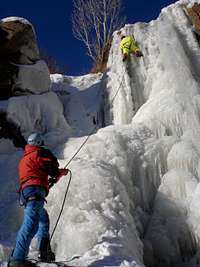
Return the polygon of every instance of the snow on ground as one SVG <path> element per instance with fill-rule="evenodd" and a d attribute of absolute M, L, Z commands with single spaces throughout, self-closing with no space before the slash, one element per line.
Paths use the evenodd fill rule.
<path fill-rule="evenodd" d="M 73 264 L 93 267 L 114 266 L 146 266 L 151 267 L 156 266 L 167 267 L 171 266 L 194 267 L 199 265 L 199 241 L 200 236 L 199 221 L 200 189 L 199 185 L 200 171 L 200 145 L 199 138 L 200 134 L 199 83 L 200 50 L 191 25 L 183 9 L 184 5 L 191 4 L 191 1 L 182 0 L 162 10 L 158 19 L 149 23 L 138 23 L 134 25 L 126 25 L 122 30 L 122 34 L 133 34 L 142 50 L 145 58 L 137 59 L 133 55 L 127 64 L 122 64 L 119 48 L 119 36 L 115 33 L 108 64 L 108 70 L 101 81 L 101 76 L 92 74 L 80 77 L 68 77 L 57 74 L 51 77 L 52 83 L 51 92 L 39 95 L 12 98 L 7 102 L 0 103 L 0 107 L 7 110 L 10 117 L 19 124 L 25 137 L 34 130 L 44 132 L 48 145 L 59 159 L 62 167 L 68 162 L 86 138 L 86 134 L 94 130 L 95 134 L 90 137 L 86 145 L 69 165 L 72 172 L 72 181 L 63 213 L 52 241 L 52 248 L 56 253 L 56 260 L 65 260 L 75 255 L 81 255 Z M 0 157 L 2 190 L 0 194 L 1 204 L 0 225 L 0 259 L 5 267 L 5 260 L 13 246 L 16 230 L 21 221 L 22 211 L 17 205 L 14 191 L 17 184 L 17 164 L 23 152 L 14 148 L 10 141 L 0 140 Z M 62 179 L 50 192 L 47 206 L 51 219 L 51 231 L 55 224 L 64 195 L 69 176 Z M 104 91 L 106 102 L 102 102 L 102 87 Z M 105 121 L 103 121 L 102 109 L 104 103 Z M 98 130 L 104 124 L 114 124 Z M 10 220 L 15 213 L 15 221 Z M 41 264 L 42 267 L 48 266 L 48 264 Z"/>

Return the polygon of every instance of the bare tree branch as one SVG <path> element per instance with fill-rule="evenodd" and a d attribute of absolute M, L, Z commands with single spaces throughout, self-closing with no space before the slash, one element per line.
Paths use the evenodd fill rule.
<path fill-rule="evenodd" d="M 73 8 L 74 6 L 72 17 L 72 28 L 73 34 L 76 38 L 84 43 L 87 49 L 88 56 L 92 59 L 95 64 L 103 62 L 105 59 L 105 53 L 108 53 L 109 48 L 111 43 L 112 35 L 113 31 L 119 29 L 125 21 L 125 17 L 121 17 L 121 0 L 73 0 Z"/>

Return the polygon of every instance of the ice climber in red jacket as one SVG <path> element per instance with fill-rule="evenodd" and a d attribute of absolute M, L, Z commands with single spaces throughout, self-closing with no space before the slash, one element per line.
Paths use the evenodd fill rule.
<path fill-rule="evenodd" d="M 15 247 L 8 263 L 8 267 L 32 267 L 36 265 L 26 259 L 29 250 L 29 246 L 33 237 L 36 236 L 39 244 L 40 257 L 41 261 L 51 261 L 55 260 L 55 255 L 51 250 L 49 236 L 49 217 L 47 212 L 44 207 L 45 202 L 45 198 L 48 194 L 50 186 L 50 179 L 51 181 L 51 185 L 59 180 L 63 176 L 68 174 L 68 170 L 59 168 L 59 164 L 55 156 L 49 150 L 44 147 L 44 140 L 42 135 L 38 133 L 32 133 L 28 139 L 28 143 L 25 147 L 24 155 L 19 164 L 20 195 L 20 201 L 25 205 L 23 222 L 17 235 Z"/>

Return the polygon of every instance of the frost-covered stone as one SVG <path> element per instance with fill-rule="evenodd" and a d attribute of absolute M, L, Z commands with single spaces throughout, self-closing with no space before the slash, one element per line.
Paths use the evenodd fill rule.
<path fill-rule="evenodd" d="M 12 89 L 12 95 L 16 96 L 19 95 L 39 94 L 44 93 L 49 91 L 51 82 L 50 81 L 50 77 L 49 70 L 46 63 L 42 60 L 37 60 L 36 63 L 29 65 L 21 65 L 12 63 L 11 65 L 18 68 L 18 70 L 17 79 L 16 79 Z"/>
<path fill-rule="evenodd" d="M 49 147 L 53 147 L 57 144 L 56 139 L 59 139 L 61 143 L 65 141 L 67 137 L 71 135 L 71 129 L 66 120 L 64 116 L 63 110 L 63 106 L 55 93 L 50 92 L 45 94 L 40 95 L 13 97 L 8 100 L 7 113 L 9 118 L 16 122 L 20 127 L 21 131 L 26 138 L 33 132 L 42 132 L 45 136 L 45 142 Z"/>

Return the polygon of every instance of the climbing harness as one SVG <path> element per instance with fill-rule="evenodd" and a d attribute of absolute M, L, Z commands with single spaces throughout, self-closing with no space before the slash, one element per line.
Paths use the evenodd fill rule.
<path fill-rule="evenodd" d="M 45 203 L 47 203 L 46 199 L 43 197 L 37 194 L 27 197 L 25 197 L 23 191 L 19 192 L 19 205 L 21 206 L 25 206 L 26 208 L 27 203 L 33 201 L 39 201 L 44 200 Z"/>

